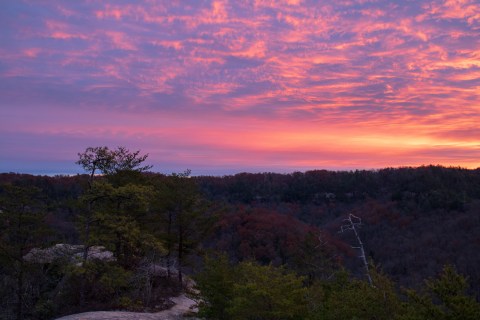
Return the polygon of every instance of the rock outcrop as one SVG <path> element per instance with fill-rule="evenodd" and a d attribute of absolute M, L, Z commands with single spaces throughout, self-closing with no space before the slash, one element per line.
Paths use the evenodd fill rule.
<path fill-rule="evenodd" d="M 45 249 L 35 248 L 32 249 L 22 258 L 26 261 L 32 263 L 43 263 L 41 264 L 52 263 L 58 261 L 67 261 L 78 264 L 82 264 L 84 247 L 83 245 L 57 244 L 53 246 Z M 116 260 L 112 253 L 102 246 L 93 246 L 88 249 L 87 259 L 91 260 L 95 259 L 107 261 L 111 261 Z"/>
<path fill-rule="evenodd" d="M 179 296 L 170 299 L 176 304 L 170 309 L 155 313 L 139 313 L 133 312 L 111 311 L 88 312 L 65 316 L 55 320 L 132 320 L 178 320 L 182 319 L 187 320 L 198 320 L 200 319 L 193 316 L 197 311 L 197 302 L 183 294 Z"/>

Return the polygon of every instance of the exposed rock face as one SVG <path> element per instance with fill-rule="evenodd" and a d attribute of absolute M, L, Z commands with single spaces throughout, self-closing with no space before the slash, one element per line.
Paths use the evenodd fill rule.
<path fill-rule="evenodd" d="M 59 320 L 113 320 L 111 319 L 120 320 L 178 320 L 182 319 L 195 320 L 199 318 L 191 317 L 190 316 L 198 311 L 195 301 L 191 299 L 184 294 L 180 295 L 181 296 L 170 298 L 176 304 L 170 309 L 155 313 L 141 313 L 131 312 L 111 311 L 89 312 L 71 315 L 56 319 Z"/>
<path fill-rule="evenodd" d="M 23 257 L 25 261 L 33 263 L 52 263 L 56 261 L 65 260 L 81 265 L 84 247 L 83 245 L 57 244 L 51 247 L 43 249 L 38 248 L 34 248 Z M 95 259 L 107 261 L 111 261 L 115 260 L 113 253 L 107 250 L 102 246 L 93 246 L 88 249 L 88 255 L 87 259 Z"/>

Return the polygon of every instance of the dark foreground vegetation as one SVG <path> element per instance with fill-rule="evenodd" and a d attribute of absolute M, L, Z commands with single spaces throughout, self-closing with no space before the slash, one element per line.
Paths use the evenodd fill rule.
<path fill-rule="evenodd" d="M 145 165 L 146 156 L 121 148 L 89 148 L 79 155 L 78 163 L 85 171 L 85 175 L 48 177 L 9 173 L 0 174 L 0 319 L 52 319 L 62 315 L 86 311 L 116 309 L 153 312 L 169 307 L 169 298 L 189 286 L 189 276 L 195 279 L 199 290 L 200 316 L 210 319 L 480 319 L 480 171 L 436 166 L 360 171 L 337 172 L 320 170 L 289 174 L 243 174 L 221 177 L 191 177 L 189 171 L 168 175 L 148 172 L 152 168 Z"/>

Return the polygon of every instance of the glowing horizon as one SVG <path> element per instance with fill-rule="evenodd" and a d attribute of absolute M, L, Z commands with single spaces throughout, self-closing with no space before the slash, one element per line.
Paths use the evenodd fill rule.
<path fill-rule="evenodd" d="M 57 173 L 82 172 L 75 164 L 77 154 L 89 146 L 124 146 L 147 153 L 155 171 L 168 172 L 192 169 L 194 174 L 225 174 L 247 171 L 289 172 L 316 169 L 376 169 L 386 167 L 437 165 L 479 168 L 480 163 L 480 4 L 473 0 L 391 1 L 369 0 L 311 1 L 294 0 L 213 1 L 51 1 L 5 0 L 0 6 L 0 172 Z"/>

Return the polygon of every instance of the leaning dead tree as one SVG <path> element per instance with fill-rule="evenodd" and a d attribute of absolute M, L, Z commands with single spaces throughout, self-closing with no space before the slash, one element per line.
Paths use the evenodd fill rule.
<path fill-rule="evenodd" d="M 370 273 L 368 264 L 365 253 L 364 247 L 358 232 L 358 228 L 362 225 L 361 218 L 358 217 L 352 214 L 349 214 L 348 218 L 344 219 L 344 223 L 341 227 L 339 232 L 341 233 L 352 230 L 354 234 L 358 243 L 358 246 L 352 246 L 352 248 L 360 250 L 360 255 L 359 257 L 363 262 L 367 277 L 370 285 L 373 286 L 373 282 Z"/>

